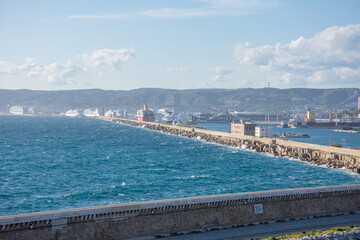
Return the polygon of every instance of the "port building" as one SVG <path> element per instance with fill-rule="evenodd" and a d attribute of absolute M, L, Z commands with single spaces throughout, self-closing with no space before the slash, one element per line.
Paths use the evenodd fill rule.
<path fill-rule="evenodd" d="M 259 127 L 255 127 L 255 136 L 258 137 L 273 137 L 273 129 L 272 127 L 258 126 Z"/>
<path fill-rule="evenodd" d="M 255 136 L 255 130 L 256 124 L 250 123 L 252 122 L 248 122 L 242 123 L 243 122 L 239 123 L 232 123 L 231 126 L 231 133 L 241 135 Z"/>

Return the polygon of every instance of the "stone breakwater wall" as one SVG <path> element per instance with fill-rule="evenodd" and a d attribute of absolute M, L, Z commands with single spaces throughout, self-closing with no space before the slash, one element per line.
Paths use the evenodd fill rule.
<path fill-rule="evenodd" d="M 103 119 L 121 123 L 129 125 L 147 128 L 149 129 L 192 138 L 202 139 L 208 142 L 213 142 L 219 144 L 235 147 L 244 147 L 256 151 L 256 152 L 269 153 L 275 156 L 288 157 L 294 158 L 314 164 L 319 165 L 325 165 L 332 168 L 344 168 L 355 173 L 360 173 L 360 150 L 355 149 L 341 148 L 314 144 L 304 143 L 287 140 L 271 138 L 262 138 L 250 136 L 238 135 L 229 133 L 182 126 L 171 125 L 133 120 L 114 118 L 100 117 Z"/>
<path fill-rule="evenodd" d="M 357 212 L 360 208 L 360 185 L 335 186 L 268 191 L 230 194 L 143 202 L 83 208 L 0 217 L 0 239 L 12 240 L 23 239 L 35 239 L 39 240 L 48 239 L 122 239 L 149 236 L 154 237 L 182 232 L 201 231 L 230 227 L 238 227 L 244 224 L 255 223 L 263 223 L 267 221 L 282 221 L 287 219 Z"/>

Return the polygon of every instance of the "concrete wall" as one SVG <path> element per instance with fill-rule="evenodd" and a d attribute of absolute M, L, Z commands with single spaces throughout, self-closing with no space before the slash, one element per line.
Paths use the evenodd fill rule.
<path fill-rule="evenodd" d="M 0 217 L 0 239 L 86 239 L 120 239 L 143 236 L 151 236 L 216 227 L 237 225 L 248 223 L 320 215 L 355 212 L 360 210 L 360 185 L 337 186 L 256 192 L 208 196 L 134 203 L 82 208 L 49 212 L 28 214 Z"/>

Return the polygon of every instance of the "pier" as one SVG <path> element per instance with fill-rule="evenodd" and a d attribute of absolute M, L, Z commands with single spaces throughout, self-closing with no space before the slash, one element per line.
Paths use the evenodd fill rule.
<path fill-rule="evenodd" d="M 242 135 L 238 134 L 200 129 L 195 127 L 171 125 L 158 123 L 116 118 L 100 117 L 100 119 L 121 123 L 133 126 L 142 127 L 149 129 L 192 138 L 201 139 L 206 141 L 228 146 L 246 148 L 261 153 L 268 153 L 276 156 L 294 158 L 317 165 L 325 165 L 332 168 L 344 168 L 355 173 L 360 173 L 360 150 L 358 149 L 341 148 L 329 146 L 313 144 L 273 138 L 263 137 L 261 138 L 253 136 Z"/>

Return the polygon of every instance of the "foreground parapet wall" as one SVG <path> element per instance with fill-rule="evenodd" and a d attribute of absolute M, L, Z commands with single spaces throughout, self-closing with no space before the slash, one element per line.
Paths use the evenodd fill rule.
<path fill-rule="evenodd" d="M 356 149 L 340 148 L 322 145 L 312 144 L 293 141 L 266 137 L 262 138 L 251 136 L 201 129 L 190 127 L 147 122 L 117 118 L 99 117 L 103 119 L 135 126 L 139 126 L 154 130 L 166 132 L 172 134 L 184 136 L 192 138 L 199 138 L 206 141 L 236 147 L 245 147 L 258 152 L 269 153 L 278 156 L 296 158 L 300 160 L 319 165 L 325 165 L 334 168 L 345 168 L 350 171 L 356 173 L 360 173 L 360 150 Z"/>
<path fill-rule="evenodd" d="M 151 236 L 216 227 L 237 225 L 247 223 L 320 215 L 354 212 L 360 210 L 360 185 L 337 186 L 256 192 L 208 196 L 133 203 L 74 209 L 49 212 L 37 213 L 0 217 L 0 239 L 120 239 L 144 236 Z"/>

